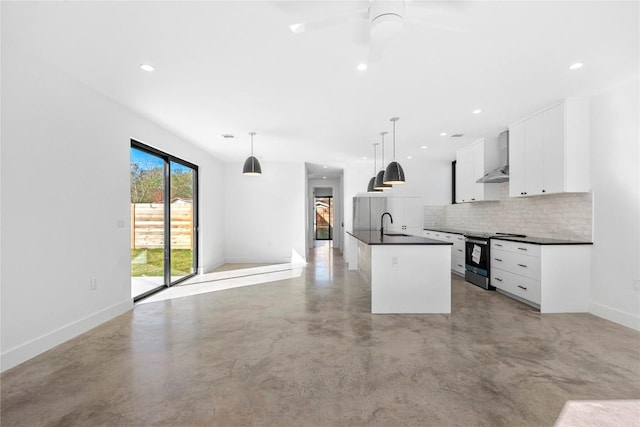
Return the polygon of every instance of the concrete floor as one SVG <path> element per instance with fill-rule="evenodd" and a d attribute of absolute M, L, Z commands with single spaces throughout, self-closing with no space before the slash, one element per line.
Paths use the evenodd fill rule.
<path fill-rule="evenodd" d="M 369 289 L 356 272 L 347 271 L 341 258 L 329 248 L 319 247 L 300 278 L 136 306 L 134 310 L 4 373 L 1 378 L 1 420 L 3 426 L 77 425 L 86 426 L 189 426 L 193 425 L 348 426 L 366 425 L 449 426 L 553 426 L 566 400 L 640 399 L 640 333 L 588 314 L 545 315 L 495 292 L 488 292 L 453 278 L 452 315 L 371 315 Z"/>

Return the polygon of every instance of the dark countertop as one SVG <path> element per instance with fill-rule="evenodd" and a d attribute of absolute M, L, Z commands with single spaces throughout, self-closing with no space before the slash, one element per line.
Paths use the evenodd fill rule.
<path fill-rule="evenodd" d="M 438 227 L 428 227 L 423 229 L 424 230 L 440 232 L 447 233 L 464 235 L 469 233 L 468 230 L 451 229 Z"/>
<path fill-rule="evenodd" d="M 584 241 L 579 241 L 560 239 L 543 238 L 531 236 L 524 237 L 502 236 L 491 236 L 490 238 L 517 242 L 541 245 L 592 245 L 594 242 Z M 464 235 L 473 234 L 481 234 L 486 232 L 471 232 L 467 230 L 452 229 L 439 227 L 429 227 L 423 229 L 426 230 L 447 233 Z"/>
<path fill-rule="evenodd" d="M 417 236 L 389 236 L 385 235 L 381 238 L 379 230 L 372 230 L 368 231 L 364 231 L 346 232 L 350 235 L 364 243 L 370 245 L 452 245 L 452 242 L 445 242 Z"/>
<path fill-rule="evenodd" d="M 517 237 L 509 237 L 506 236 L 502 237 L 491 237 L 491 239 L 495 239 L 509 241 L 525 243 L 541 245 L 592 245 L 594 242 L 582 241 L 578 241 L 546 238 L 530 237 L 523 238 Z"/>

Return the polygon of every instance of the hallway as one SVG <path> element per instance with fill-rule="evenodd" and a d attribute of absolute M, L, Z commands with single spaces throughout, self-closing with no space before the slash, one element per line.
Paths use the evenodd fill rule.
<path fill-rule="evenodd" d="M 502 295 L 476 288 L 453 276 L 452 315 L 371 315 L 369 289 L 356 271 L 349 271 L 338 251 L 325 244 L 316 246 L 301 277 L 139 305 L 135 309 L 2 374 L 1 422 L 7 426 L 73 425 L 106 426 L 276 425 L 280 426 L 357 425 L 482 426 L 552 426 L 567 399 L 640 399 L 640 353 L 638 332 L 587 314 L 545 315 Z"/>

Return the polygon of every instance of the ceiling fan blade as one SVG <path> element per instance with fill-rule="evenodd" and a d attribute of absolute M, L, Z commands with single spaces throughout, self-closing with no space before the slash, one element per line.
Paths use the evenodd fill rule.
<path fill-rule="evenodd" d="M 369 9 L 359 9 L 354 11 L 349 12 L 322 19 L 311 20 L 300 22 L 295 24 L 289 25 L 291 31 L 296 34 L 300 34 L 313 31 L 318 31 L 342 25 L 353 19 L 368 18 L 367 11 Z"/>

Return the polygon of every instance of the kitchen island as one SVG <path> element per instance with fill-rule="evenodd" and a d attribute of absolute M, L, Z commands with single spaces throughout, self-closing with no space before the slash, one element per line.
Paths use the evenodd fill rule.
<path fill-rule="evenodd" d="M 358 258 L 358 269 L 371 286 L 371 312 L 375 314 L 424 313 L 451 313 L 451 285 L 450 264 L 452 243 L 415 236 L 392 234 L 382 234 L 377 230 L 361 231 L 347 232 L 351 239 L 357 244 Z"/>

